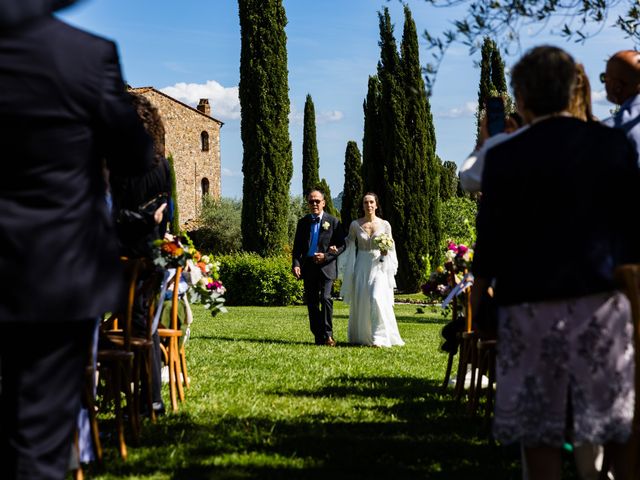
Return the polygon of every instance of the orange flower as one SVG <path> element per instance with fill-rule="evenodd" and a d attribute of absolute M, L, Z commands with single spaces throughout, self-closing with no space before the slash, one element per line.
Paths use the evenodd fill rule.
<path fill-rule="evenodd" d="M 204 262 L 199 262 L 195 265 L 197 265 L 202 272 L 202 273 L 206 273 L 206 263 Z"/>

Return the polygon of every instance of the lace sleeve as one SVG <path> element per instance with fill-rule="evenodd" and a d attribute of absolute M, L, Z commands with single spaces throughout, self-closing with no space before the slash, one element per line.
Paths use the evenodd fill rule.
<path fill-rule="evenodd" d="M 395 276 L 397 272 L 398 266 L 398 260 L 397 258 L 395 241 L 385 257 L 383 262 L 379 262 L 379 264 L 383 270 L 387 277 L 389 285 L 392 289 L 396 287 Z M 388 221 L 384 221 L 384 232 L 392 238 L 393 238 L 391 226 Z"/>
<path fill-rule="evenodd" d="M 342 284 L 340 293 L 345 303 L 350 303 L 353 295 L 354 285 L 354 274 L 357 251 L 357 230 L 356 232 L 357 220 L 351 223 L 348 236 L 345 240 L 345 249 L 342 254 L 338 257 L 338 264 L 339 276 L 342 280 Z"/>

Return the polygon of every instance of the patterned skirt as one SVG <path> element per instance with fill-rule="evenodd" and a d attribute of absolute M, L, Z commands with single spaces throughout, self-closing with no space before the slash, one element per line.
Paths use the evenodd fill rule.
<path fill-rule="evenodd" d="M 566 440 L 572 440 L 576 444 L 591 443 L 624 442 L 630 436 L 634 405 L 634 364 L 633 331 L 629 300 L 620 292 L 608 292 L 565 300 L 520 304 L 500 308 L 499 315 L 496 379 L 497 384 L 493 432 L 496 439 L 505 444 L 519 442 L 527 446 L 542 446 L 561 447 Z"/>

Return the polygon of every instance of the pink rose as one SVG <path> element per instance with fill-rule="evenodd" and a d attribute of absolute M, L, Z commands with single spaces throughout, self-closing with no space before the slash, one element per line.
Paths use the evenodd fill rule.
<path fill-rule="evenodd" d="M 458 254 L 463 255 L 468 251 L 468 247 L 463 244 L 459 244 L 461 245 L 458 245 Z"/>

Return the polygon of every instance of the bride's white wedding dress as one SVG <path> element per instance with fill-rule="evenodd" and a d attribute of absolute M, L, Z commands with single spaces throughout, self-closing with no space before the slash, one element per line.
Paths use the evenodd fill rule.
<path fill-rule="evenodd" d="M 341 294 L 345 303 L 351 304 L 348 325 L 348 342 L 356 344 L 390 347 L 396 345 L 405 345 L 399 333 L 393 307 L 394 300 L 395 276 L 398 264 L 394 245 L 385 257 L 375 246 L 374 238 L 384 232 L 391 237 L 391 226 L 387 221 L 377 218 L 372 236 L 368 235 L 357 220 L 351 223 L 346 243 L 346 249 L 339 257 L 339 266 L 343 279 Z"/>

